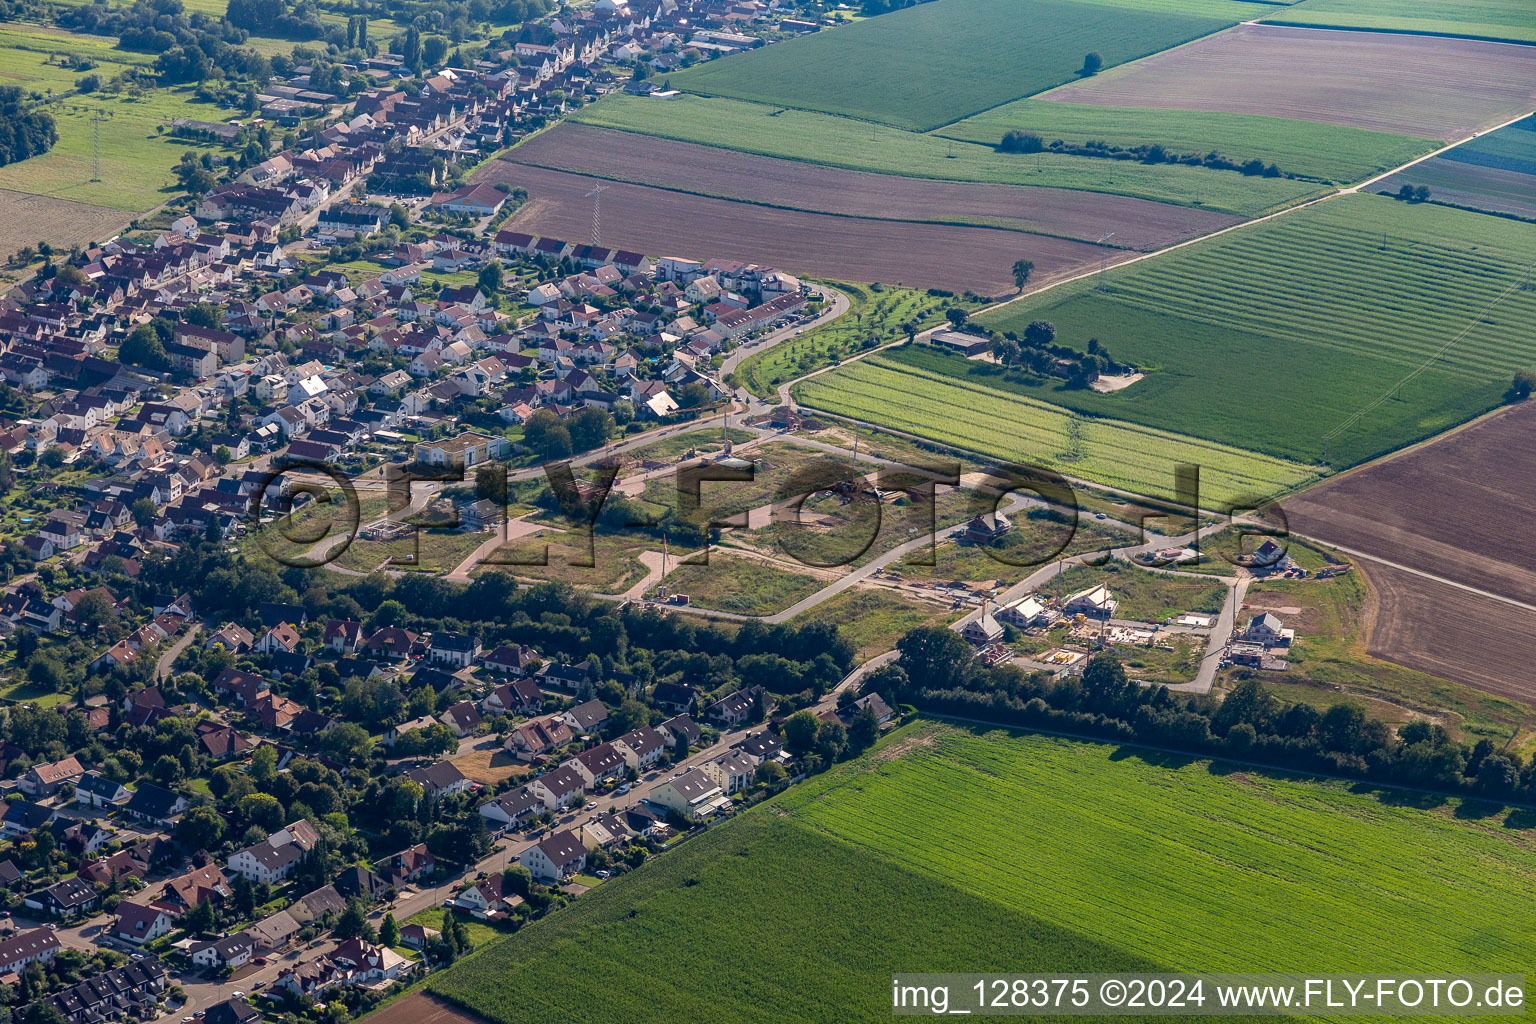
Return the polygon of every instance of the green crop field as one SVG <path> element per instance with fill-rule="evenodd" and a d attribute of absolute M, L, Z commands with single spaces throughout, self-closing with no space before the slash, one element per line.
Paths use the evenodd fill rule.
<path fill-rule="evenodd" d="M 1397 167 L 1442 145 L 1431 140 L 1290 118 L 1219 112 L 1108 107 L 1023 98 L 937 130 L 941 136 L 995 146 L 1007 131 L 1016 129 L 1036 134 L 1048 145 L 1053 139 L 1079 145 L 1095 140 L 1126 148 L 1159 144 L 1174 153 L 1206 153 L 1215 150 L 1240 163 L 1253 159 L 1277 165 L 1283 172 L 1345 185 Z M 1033 157 L 1015 156 L 1026 163 Z"/>
<path fill-rule="evenodd" d="M 784 1020 L 838 1023 L 888 1018 L 892 971 L 982 971 L 1026 963 L 1031 971 L 1171 970 L 1292 971 L 1378 970 L 1384 948 L 1398 970 L 1495 971 L 1523 961 L 1536 937 L 1526 906 L 1536 893 L 1531 836 L 1498 821 L 1379 801 L 1346 785 L 1277 777 L 1212 763 L 1054 738 L 969 732 L 923 722 L 900 730 L 872 754 L 794 788 L 763 807 L 697 839 L 433 977 L 427 987 L 500 1024 L 569 1020 L 639 1024 L 681 1019 L 705 1005 L 714 1024 Z"/>
<path fill-rule="evenodd" d="M 1410 4 L 1398 0 L 1305 0 L 1284 10 L 1267 15 L 1263 20 L 1267 22 L 1466 36 L 1518 42 L 1536 42 L 1536 21 L 1528 0 L 1414 0 Z"/>
<path fill-rule="evenodd" d="M 1241 3 L 1200 5 L 1227 12 L 1223 15 L 1176 13 L 1167 5 L 1102 3 L 1095 0 L 946 0 L 938 4 L 923 4 L 847 27 L 817 33 L 671 75 L 672 85 L 687 91 L 831 112 L 912 129 L 926 130 L 996 105 L 1073 80 L 1090 50 L 1100 53 L 1107 68 L 1220 30 L 1250 14 Z"/>
<path fill-rule="evenodd" d="M 56 120 L 60 141 L 45 155 L 0 167 L 0 187 L 135 212 L 149 211 L 177 194 L 171 169 L 186 149 L 201 150 L 204 146 L 157 133 L 179 117 L 213 121 L 224 120 L 229 113 L 211 104 L 193 101 L 191 89 L 148 89 L 138 100 L 125 95 L 77 94 L 75 82 L 90 72 L 109 79 L 130 67 L 145 67 L 152 57 L 114 49 L 111 39 L 60 32 L 29 25 L 0 28 L 0 83 L 19 84 L 29 90 L 58 97 L 48 108 Z M 87 72 L 60 66 L 56 56 L 65 54 L 88 58 L 98 66 Z M 93 181 L 96 126 L 90 118 L 99 111 L 105 119 L 100 124 L 100 181 Z"/>
<path fill-rule="evenodd" d="M 576 112 L 573 119 L 589 124 L 762 155 L 864 171 L 943 180 L 1069 188 L 1131 196 L 1253 217 L 1292 204 L 1323 191 L 1316 183 L 1279 178 L 1248 177 L 1238 173 L 1198 167 L 1047 154 L 1024 156 L 997 153 L 991 145 L 962 142 L 827 114 L 730 99 L 690 96 L 664 101 L 614 93 Z"/>
<path fill-rule="evenodd" d="M 1534 225 L 1431 205 L 1409 205 L 1379 196 L 1347 196 L 1108 273 L 1102 290 L 1091 280 L 1023 300 L 980 318 L 991 330 L 1019 332 L 1033 319 L 1055 323 L 1058 343 L 1083 348 L 1096 337 L 1115 359 L 1149 370 L 1148 377 L 1113 395 L 1062 389 L 1056 384 L 985 377 L 988 385 L 1089 413 L 1120 418 L 1307 462 L 1322 458 L 1325 434 L 1330 465 L 1345 466 L 1443 430 L 1497 404 L 1516 370 L 1536 364 L 1536 338 L 1521 327 L 1536 318 L 1536 291 L 1520 287 L 1536 241 Z M 947 371 L 973 377 L 992 371 L 935 353 L 913 359 L 931 370 L 940 357 Z"/>
<path fill-rule="evenodd" d="M 1308 467 L 1261 454 L 1116 420 L 1083 416 L 1051 404 L 880 353 L 811 378 L 794 387 L 795 398 L 807 406 L 916 434 L 958 448 L 986 456 L 1053 468 L 1071 477 L 1107 484 L 1165 500 L 1174 497 L 1174 464 L 1191 463 L 1201 466 L 1202 495 L 1216 502 L 1254 494 L 1272 494 L 1309 480 L 1314 475 Z"/>

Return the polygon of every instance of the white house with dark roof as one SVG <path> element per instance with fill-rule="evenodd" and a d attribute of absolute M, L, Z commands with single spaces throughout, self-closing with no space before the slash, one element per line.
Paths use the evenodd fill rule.
<path fill-rule="evenodd" d="M 587 849 L 577 832 L 563 831 L 551 834 L 519 855 L 519 863 L 528 869 L 535 879 L 546 884 L 557 881 L 563 881 L 580 872 L 586 863 Z"/>

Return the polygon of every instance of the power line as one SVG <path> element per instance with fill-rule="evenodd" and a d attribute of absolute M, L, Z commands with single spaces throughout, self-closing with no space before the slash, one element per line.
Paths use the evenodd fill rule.
<path fill-rule="evenodd" d="M 1327 461 L 1327 449 L 1330 439 L 1339 435 L 1356 424 L 1365 416 L 1398 394 L 1404 385 L 1415 379 L 1459 343 L 1474 329 L 1483 322 L 1491 311 L 1514 292 L 1524 286 L 1522 280 L 1517 280 L 1492 300 L 1459 332 L 1420 365 L 1384 391 L 1379 397 L 1358 411 L 1323 437 L 1324 451 L 1324 461 Z M 1526 273 L 1528 278 L 1531 267 L 1527 267 Z"/>
<path fill-rule="evenodd" d="M 107 118 L 99 108 L 94 111 L 90 120 L 93 126 L 93 173 L 92 182 L 98 182 L 102 180 L 100 176 L 100 124 Z"/>

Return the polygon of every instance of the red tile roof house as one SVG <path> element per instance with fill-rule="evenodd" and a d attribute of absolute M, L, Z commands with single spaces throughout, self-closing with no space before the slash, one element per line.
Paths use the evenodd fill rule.
<path fill-rule="evenodd" d="M 114 938 L 140 945 L 169 933 L 173 927 L 176 914 L 171 907 L 155 903 L 141 905 L 124 901 L 117 906 L 118 917 L 111 932 Z"/>

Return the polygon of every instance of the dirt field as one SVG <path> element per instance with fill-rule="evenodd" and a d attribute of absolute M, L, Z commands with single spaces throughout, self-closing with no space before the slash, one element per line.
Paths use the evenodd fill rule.
<path fill-rule="evenodd" d="M 1497 695 L 1525 701 L 1536 699 L 1536 681 L 1529 668 L 1536 663 L 1536 614 L 1518 608 L 1361 559 L 1360 565 L 1378 595 L 1378 610 L 1368 646 L 1369 654 Z"/>
<path fill-rule="evenodd" d="M 1372 191 L 1394 192 L 1404 184 L 1429 187 L 1433 201 L 1480 210 L 1501 213 L 1536 221 L 1536 174 L 1523 173 L 1517 170 L 1479 165 L 1435 157 L 1373 185 Z"/>
<path fill-rule="evenodd" d="M 913 223 L 790 211 L 618 182 L 602 194 L 602 244 L 659 255 L 683 255 L 695 258 L 721 257 L 775 265 L 791 273 L 844 280 L 976 291 L 981 295 L 1002 296 L 1014 292 L 1011 268 L 1016 259 L 1025 258 L 1036 263 L 1032 283 L 1047 282 L 1100 264 L 1101 253 L 1109 253 L 1109 266 L 1133 254 L 1084 243 L 1008 230 Z M 477 176 L 481 181 L 504 181 L 528 189 L 531 199 L 507 224 L 514 229 L 584 242 L 591 237 L 593 178 L 496 160 Z"/>
<path fill-rule="evenodd" d="M 1153 250 L 1236 223 L 1240 217 L 1132 198 L 1064 189 L 937 181 L 831 168 L 567 122 L 536 137 L 506 156 L 510 162 L 807 211 L 871 218 L 995 225 L 1090 241 L 1114 231 L 1117 244 L 1141 250 Z"/>
<path fill-rule="evenodd" d="M 418 992 L 401 998 L 367 1017 L 370 1024 L 487 1024 L 483 1019 L 426 993 Z"/>
<path fill-rule="evenodd" d="M 516 761 L 511 755 L 500 749 L 476 750 L 450 760 L 461 773 L 474 781 L 487 786 L 493 786 L 517 774 L 526 774 L 529 770 L 527 765 Z"/>
<path fill-rule="evenodd" d="M 1502 411 L 1460 431 L 1399 456 L 1332 480 L 1283 503 L 1292 531 L 1528 603 L 1536 604 L 1536 547 L 1529 542 L 1531 509 L 1536 506 L 1536 449 L 1528 441 L 1536 427 L 1536 403 L 1528 402 Z"/>
<path fill-rule="evenodd" d="M 56 247 L 67 248 L 100 240 L 128 220 L 129 215 L 119 210 L 4 189 L 0 189 L 0 259 L 7 259 L 24 245 L 34 245 L 43 239 Z"/>
<path fill-rule="evenodd" d="M 1506 121 L 1536 106 L 1536 47 L 1461 39 L 1245 24 L 1062 88 L 1040 98 L 1112 106 L 1210 110 L 1289 117 L 1447 140 L 1462 138 L 1475 130 Z"/>

